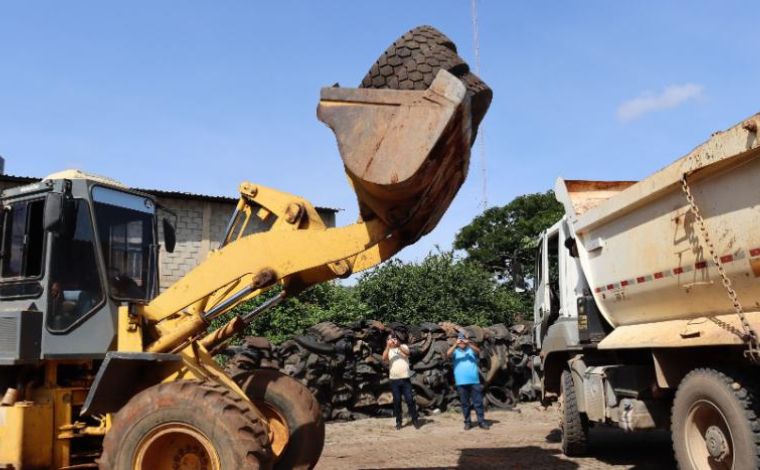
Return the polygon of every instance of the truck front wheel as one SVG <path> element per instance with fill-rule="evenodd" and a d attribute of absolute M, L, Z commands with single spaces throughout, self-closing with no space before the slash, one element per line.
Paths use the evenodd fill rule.
<path fill-rule="evenodd" d="M 758 416 L 758 400 L 750 383 L 714 369 L 700 368 L 692 371 L 684 378 L 679 386 L 674 400 L 672 412 L 672 435 L 675 454 L 679 467 L 683 470 L 722 469 L 756 469 L 760 463 L 760 420 Z"/>
<path fill-rule="evenodd" d="M 577 456 L 585 454 L 587 450 L 588 436 L 588 422 L 585 416 L 581 414 L 579 410 L 573 381 L 571 373 L 567 370 L 562 373 L 561 380 L 561 391 L 559 399 L 560 411 L 560 424 L 562 436 L 561 442 L 563 453 L 568 456 Z"/>

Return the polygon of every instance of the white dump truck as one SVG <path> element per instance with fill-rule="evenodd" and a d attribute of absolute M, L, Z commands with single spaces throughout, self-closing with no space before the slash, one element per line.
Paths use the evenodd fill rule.
<path fill-rule="evenodd" d="M 662 428 L 671 430 L 676 459 L 681 469 L 755 469 L 760 464 L 760 337 L 760 147 L 760 113 L 723 132 L 718 132 L 690 153 L 642 181 L 586 181 L 557 179 L 555 193 L 566 210 L 562 220 L 541 234 L 535 280 L 534 335 L 541 354 L 534 362 L 544 401 L 559 400 L 563 451 L 569 455 L 586 452 L 589 426 L 608 423 L 632 431 Z"/>

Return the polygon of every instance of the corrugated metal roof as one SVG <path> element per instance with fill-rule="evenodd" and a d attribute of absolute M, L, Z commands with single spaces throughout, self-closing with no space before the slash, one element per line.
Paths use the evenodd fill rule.
<path fill-rule="evenodd" d="M 158 197 L 171 198 L 212 202 L 228 203 L 235 204 L 239 198 L 224 196 L 217 196 L 186 192 L 139 188 L 132 188 L 132 189 Z M 42 178 L 1 174 L 0 177 L 0 182 L 9 182 L 25 184 L 40 182 Z M 317 206 L 316 210 L 327 212 L 338 212 L 342 209 Z"/>

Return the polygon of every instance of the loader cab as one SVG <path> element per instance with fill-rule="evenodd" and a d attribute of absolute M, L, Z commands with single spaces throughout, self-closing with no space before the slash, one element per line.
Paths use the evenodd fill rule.
<path fill-rule="evenodd" d="M 155 201 L 151 196 L 134 191 L 115 181 L 73 170 L 53 175 L 38 183 L 5 191 L 2 195 L 0 285 L 0 365 L 28 363 L 55 358 L 100 359 L 115 345 L 117 308 L 124 303 L 146 303 L 158 294 L 158 251 Z"/>

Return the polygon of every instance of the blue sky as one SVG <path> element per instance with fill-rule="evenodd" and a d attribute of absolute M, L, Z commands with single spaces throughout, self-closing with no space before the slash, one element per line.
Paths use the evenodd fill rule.
<path fill-rule="evenodd" d="M 305 196 L 317 205 L 343 208 L 338 223 L 351 223 L 357 216 L 355 200 L 345 179 L 332 133 L 314 117 L 320 88 L 337 82 L 355 87 L 379 54 L 399 35 L 418 24 L 433 24 L 457 42 L 461 55 L 474 66 L 470 0 L 361 2 L 141 1 L 124 2 L 68 1 L 3 1 L 0 5 L 0 151 L 9 174 L 42 176 L 71 166 L 114 177 L 132 186 L 233 196 L 243 179 Z M 494 88 L 495 98 L 483 125 L 489 205 L 503 205 L 519 194 L 549 190 L 557 176 L 587 179 L 640 179 L 671 162 L 714 133 L 759 111 L 756 1 L 534 1 L 530 2 L 479 0 L 481 75 Z M 478 148 L 473 154 L 470 176 L 436 231 L 400 254 L 406 260 L 419 259 L 437 245 L 448 249 L 457 230 L 481 211 L 481 158 Z"/>

